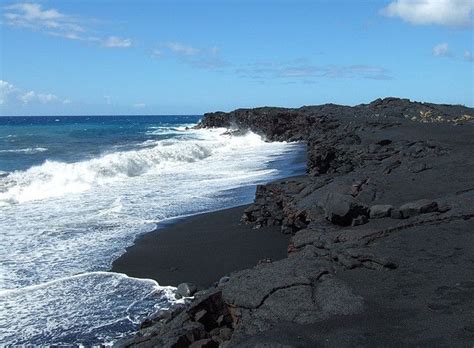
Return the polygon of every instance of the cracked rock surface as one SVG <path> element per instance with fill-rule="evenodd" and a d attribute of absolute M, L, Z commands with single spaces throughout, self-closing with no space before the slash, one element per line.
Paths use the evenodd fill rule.
<path fill-rule="evenodd" d="M 233 112 L 207 114 L 199 127 L 233 127 L 243 131 L 248 129 L 261 134 L 271 141 L 306 141 L 308 155 L 307 174 L 258 186 L 254 203 L 245 212 L 241 222 L 254 226 L 256 234 L 262 226 L 281 226 L 282 233 L 291 234 L 287 258 L 276 262 L 263 262 L 250 269 L 234 272 L 215 288 L 199 293 L 194 301 L 156 318 L 131 339 L 120 343 L 125 346 L 202 347 L 260 347 L 449 346 L 472 347 L 474 339 L 474 112 L 472 108 L 411 102 L 405 99 L 387 98 L 354 107 L 340 106 L 331 104 L 297 109 L 267 108 L 237 110 Z"/>

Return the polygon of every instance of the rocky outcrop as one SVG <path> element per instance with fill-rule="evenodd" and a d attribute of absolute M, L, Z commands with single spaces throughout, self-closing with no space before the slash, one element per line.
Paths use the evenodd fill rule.
<path fill-rule="evenodd" d="M 308 150 L 307 175 L 278 181 L 257 187 L 255 201 L 245 212 L 241 221 L 256 228 L 278 225 L 291 236 L 287 259 L 274 262 L 266 260 L 253 268 L 231 274 L 212 289 L 196 295 L 196 301 L 150 320 L 137 336 L 123 345 L 136 346 L 215 346 L 238 347 L 271 346 L 419 346 L 436 344 L 443 346 L 470 346 L 474 340 L 474 323 L 471 318 L 474 307 L 474 284 L 472 280 L 474 249 L 472 223 L 474 219 L 474 141 L 473 108 L 412 102 L 405 99 L 387 98 L 354 107 L 327 105 L 289 109 L 274 108 L 242 109 L 229 113 L 207 113 L 199 127 L 231 127 L 251 130 L 264 135 L 269 140 L 306 141 Z"/>
<path fill-rule="evenodd" d="M 322 128 L 331 127 L 330 123 L 325 116 L 315 117 L 310 111 L 303 109 L 266 108 L 248 109 L 239 109 L 227 114 L 220 112 L 205 114 L 201 124 L 197 127 L 222 127 L 240 129 L 247 129 L 263 135 L 270 141 L 295 141 L 307 139 L 311 133 L 311 129 L 307 127 L 310 123 L 313 128 Z"/>
<path fill-rule="evenodd" d="M 337 128 L 337 121 L 345 119 L 350 121 L 365 118 L 372 120 L 373 125 L 377 124 L 382 127 L 391 127 L 393 123 L 385 121 L 396 119 L 409 120 L 430 123 L 447 123 L 460 124 L 473 121 L 474 117 L 472 108 L 459 105 L 448 105 L 414 102 L 407 99 L 394 98 L 376 99 L 369 104 L 363 104 L 352 107 L 332 104 L 328 104 L 313 106 L 306 106 L 296 109 L 266 107 L 250 109 L 238 109 L 229 113 L 220 112 L 206 113 L 199 126 L 203 128 L 216 127 L 247 129 L 266 136 L 271 141 L 287 141 L 306 140 L 311 136 L 324 134 L 327 130 Z"/>
<path fill-rule="evenodd" d="M 124 346 L 133 347 L 137 346 L 170 347 L 217 347 L 224 342 L 231 338 L 233 331 L 232 326 L 233 320 L 228 306 L 223 300 L 221 290 L 214 290 L 196 294 L 195 300 L 187 305 L 181 305 L 166 311 L 162 311 L 152 319 L 144 322 L 139 333 L 133 338 L 119 342 L 117 346 Z"/>

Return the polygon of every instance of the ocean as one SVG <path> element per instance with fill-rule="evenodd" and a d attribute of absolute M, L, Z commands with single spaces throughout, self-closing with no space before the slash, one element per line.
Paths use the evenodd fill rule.
<path fill-rule="evenodd" d="M 199 121 L 202 116 L 141 116 L 39 117 L 0 117 L 0 345 L 34 344 L 77 345 L 110 344 L 136 329 L 143 318 L 157 309 L 166 308 L 175 302 L 173 287 L 161 286 L 154 280 L 132 278 L 122 274 L 108 272 L 114 259 L 120 256 L 138 235 L 154 230 L 161 222 L 174 218 L 248 203 L 253 200 L 256 184 L 304 172 L 302 160 L 303 144 L 269 143 L 252 132 L 238 137 L 225 134 L 225 129 L 200 130 L 188 129 Z"/>

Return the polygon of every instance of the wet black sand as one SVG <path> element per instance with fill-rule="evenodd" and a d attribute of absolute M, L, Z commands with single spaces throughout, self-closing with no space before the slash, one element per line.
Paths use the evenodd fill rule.
<path fill-rule="evenodd" d="M 277 260 L 287 257 L 288 237 L 280 233 L 280 227 L 272 227 L 260 229 L 253 229 L 249 226 L 240 224 L 240 219 L 246 206 L 232 208 L 198 215 L 182 219 L 139 237 L 133 246 L 129 247 L 124 255 L 114 261 L 112 271 L 123 273 L 134 277 L 155 279 L 161 285 L 177 285 L 182 282 L 190 282 L 202 287 L 207 287 L 231 272 L 255 266 L 259 260 L 266 258 Z"/>

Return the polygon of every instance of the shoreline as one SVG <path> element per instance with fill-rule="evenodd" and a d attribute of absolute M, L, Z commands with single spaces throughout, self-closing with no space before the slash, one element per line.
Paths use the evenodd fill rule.
<path fill-rule="evenodd" d="M 123 273 L 130 277 L 154 279 L 161 286 L 177 286 L 181 283 L 191 283 L 201 288 L 208 288 L 215 284 L 222 277 L 234 272 L 254 267 L 260 260 L 267 259 L 274 261 L 286 258 L 291 235 L 281 233 L 281 226 L 274 226 L 261 228 L 257 231 L 249 224 L 242 224 L 241 219 L 245 210 L 253 204 L 254 192 L 249 202 L 235 206 L 227 206 L 208 211 L 178 216 L 164 220 L 158 223 L 155 229 L 141 234 L 136 237 L 132 245 L 126 248 L 124 253 L 113 261 L 109 272 Z M 307 157 L 306 147 L 302 146 L 297 155 L 289 163 L 286 175 L 280 178 L 274 178 L 259 185 L 266 185 L 276 182 L 304 177 L 305 173 Z M 199 247 L 205 247 L 207 242 L 219 247 L 219 251 L 216 255 L 205 257 L 199 254 Z M 185 249 L 178 254 L 173 254 L 169 247 Z M 226 236 L 221 236 L 219 232 L 222 226 L 227 230 Z M 197 232 L 193 236 L 189 231 L 197 228 Z M 242 248 L 242 253 L 237 252 Z"/>
<path fill-rule="evenodd" d="M 274 261 L 286 258 L 289 241 L 289 236 L 282 233 L 280 226 L 267 227 L 256 230 L 250 225 L 241 224 L 240 219 L 249 204 L 172 219 L 162 223 L 155 230 L 139 235 L 134 242 L 120 257 L 113 261 L 110 272 L 123 273 L 132 277 L 153 279 L 163 286 L 176 286 L 184 282 L 192 283 L 201 288 L 206 288 L 212 285 L 222 277 L 234 272 L 253 267 L 261 260 L 270 259 Z"/>
<path fill-rule="evenodd" d="M 244 222 L 262 230 L 276 225 L 291 236 L 285 258 L 260 264 L 231 274 L 227 280 L 197 293 L 192 301 L 167 313 L 157 312 L 144 321 L 136 335 L 116 345 L 139 347 L 180 345 L 185 346 L 342 346 L 400 346 L 429 345 L 435 342 L 441 345 L 468 345 L 473 342 L 472 309 L 474 284 L 469 279 L 473 259 L 472 228 L 474 194 L 472 170 L 474 163 L 472 156 L 474 110 L 463 107 L 420 103 L 398 98 L 386 98 L 353 107 L 330 104 L 294 109 L 271 108 L 239 109 L 229 113 L 218 112 L 206 114 L 200 126 L 206 128 L 232 125 L 262 133 L 270 141 L 307 141 L 307 175 L 285 179 L 258 186 L 253 204 L 245 211 Z"/>

